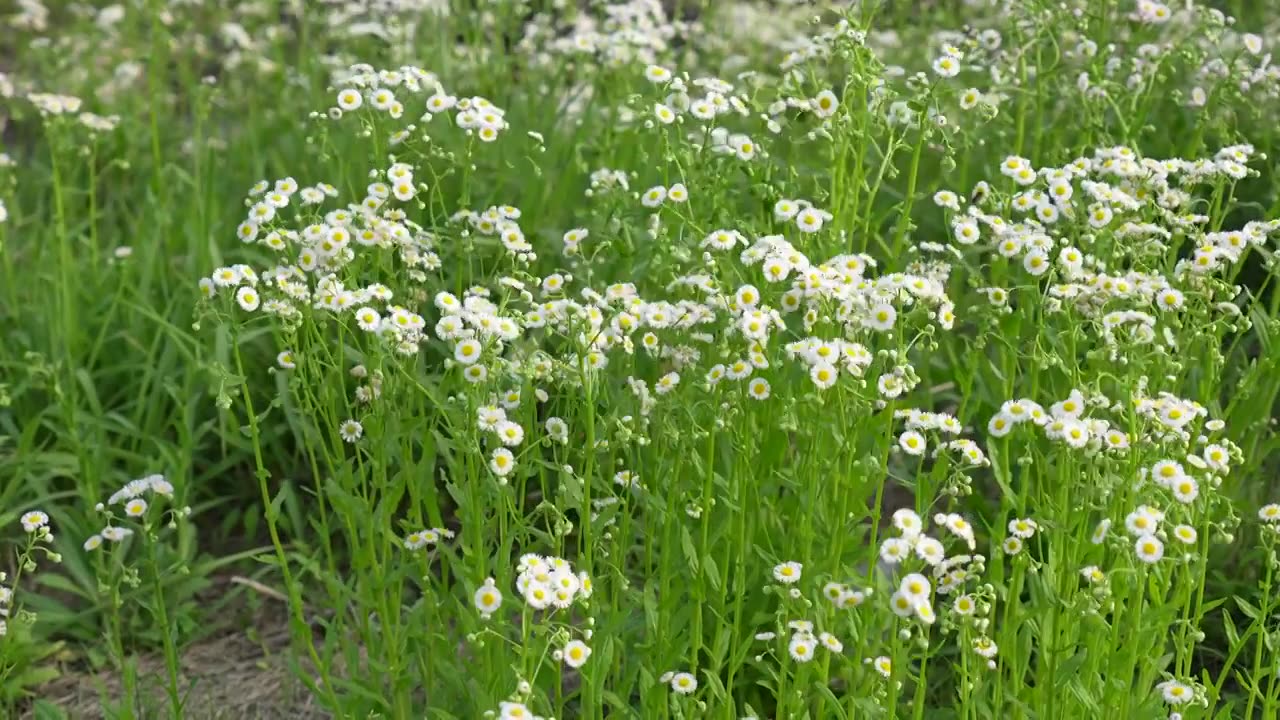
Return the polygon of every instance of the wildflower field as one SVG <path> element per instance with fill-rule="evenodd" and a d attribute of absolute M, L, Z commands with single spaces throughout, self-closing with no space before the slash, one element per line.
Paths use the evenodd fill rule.
<path fill-rule="evenodd" d="M 1274 419 L 1280 385 L 1280 181 L 1273 156 L 1280 156 L 1280 5 L 1274 0 L 840 0 L 297 0 L 11 1 L 0 15 L 0 718 L 444 718 L 1229 720 L 1280 717 L 1280 445 Z"/>

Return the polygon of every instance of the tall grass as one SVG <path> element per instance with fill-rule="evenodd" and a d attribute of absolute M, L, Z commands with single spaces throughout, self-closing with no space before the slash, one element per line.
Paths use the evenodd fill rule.
<path fill-rule="evenodd" d="M 15 68 L 0 84 L 12 107 L 0 176 L 4 327 L 0 462 L 14 548 L 0 676 L 11 710 L 37 703 L 63 646 L 123 679 L 103 708 L 110 717 L 195 716 L 181 656 L 218 617 L 200 599 L 229 567 L 286 597 L 295 675 L 334 717 L 1119 717 L 1251 718 L 1277 715 L 1275 446 L 1277 194 L 1272 162 L 1279 82 L 1266 54 L 1277 32 L 1262 10 L 1111 2 L 898 4 L 712 3 L 694 13 L 637 0 L 629 3 L 425 3 L 421 6 L 130 3 L 117 9 L 21 8 L 3 45 Z M 147 654 L 164 659 L 156 676 L 137 670 Z"/>

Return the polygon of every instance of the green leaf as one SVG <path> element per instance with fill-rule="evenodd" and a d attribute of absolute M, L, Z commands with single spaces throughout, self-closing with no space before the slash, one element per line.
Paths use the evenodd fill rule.
<path fill-rule="evenodd" d="M 1070 657 L 1058 667 L 1057 674 L 1057 683 L 1062 684 L 1067 684 L 1067 681 L 1074 676 L 1088 658 L 1087 650 L 1081 650 Z"/>
<path fill-rule="evenodd" d="M 716 561 L 708 553 L 703 559 L 704 574 L 711 588 L 715 593 L 720 594 L 722 586 L 720 575 Z"/>
<path fill-rule="evenodd" d="M 273 522 L 277 521 L 280 515 L 280 509 L 286 499 L 287 496 L 291 494 L 291 487 L 288 483 L 284 483 L 274 497 L 271 502 L 266 514 L 268 518 Z"/>
<path fill-rule="evenodd" d="M 658 619 L 659 615 L 658 600 L 656 594 L 656 586 L 652 583 L 648 583 L 644 589 L 643 604 L 646 622 L 646 626 L 649 631 L 656 631 L 659 625 Z"/>
<path fill-rule="evenodd" d="M 727 699 L 727 691 L 718 675 L 711 672 L 704 672 L 701 678 L 712 697 L 718 701 L 717 705 L 723 705 Z"/>
<path fill-rule="evenodd" d="M 1224 629 L 1228 642 L 1228 647 L 1235 648 L 1239 642 L 1239 634 L 1234 622 L 1231 618 L 1230 613 L 1224 612 L 1222 615 Z"/>
<path fill-rule="evenodd" d="M 34 720 L 67 720 L 69 717 L 64 710 L 45 700 L 38 699 L 33 702 L 31 710 Z"/>
<path fill-rule="evenodd" d="M 692 536 L 687 527 L 681 527 L 681 545 L 687 562 L 693 574 L 697 574 L 700 568 L 698 556 L 694 544 Z"/>
<path fill-rule="evenodd" d="M 76 584 L 68 576 L 51 573 L 45 573 L 37 576 L 37 582 L 40 586 L 50 588 L 74 595 L 81 598 L 89 599 L 93 598 L 93 594 L 87 589 Z"/>
<path fill-rule="evenodd" d="M 341 515 L 352 515 L 357 513 L 357 502 L 356 498 L 345 490 L 335 480 L 330 479 L 324 485 L 326 497 L 337 513 Z"/>
<path fill-rule="evenodd" d="M 1261 611 L 1256 607 L 1252 605 L 1242 598 L 1238 596 L 1234 596 L 1234 600 L 1244 614 L 1248 617 L 1256 622 L 1261 618 Z"/>
<path fill-rule="evenodd" d="M 1217 598 L 1206 602 L 1205 603 L 1201 611 L 1202 614 L 1207 614 L 1218 607 L 1225 603 L 1226 599 L 1225 597 L 1221 598 Z"/>

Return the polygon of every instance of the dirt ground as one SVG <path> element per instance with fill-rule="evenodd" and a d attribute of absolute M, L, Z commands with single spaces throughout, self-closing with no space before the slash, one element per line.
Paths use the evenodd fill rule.
<path fill-rule="evenodd" d="M 331 715 L 319 708 L 305 686 L 292 674 L 287 662 L 289 639 L 283 598 L 265 597 L 252 627 L 228 627 L 183 648 L 182 677 L 186 701 L 184 717 L 193 720 L 327 720 Z M 92 720 L 111 717 L 103 710 L 103 697 L 116 701 L 121 697 L 121 684 L 118 672 L 94 672 L 66 666 L 61 677 L 45 686 L 39 694 L 43 701 L 57 706 L 72 720 Z M 167 699 L 163 691 L 164 661 L 160 654 L 138 658 L 138 672 L 145 700 L 140 718 L 168 718 Z M 39 720 L 38 715 L 28 710 L 21 718 Z"/>

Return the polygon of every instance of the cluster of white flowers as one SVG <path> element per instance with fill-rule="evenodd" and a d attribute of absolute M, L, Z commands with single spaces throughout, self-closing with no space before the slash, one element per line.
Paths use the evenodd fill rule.
<path fill-rule="evenodd" d="M 418 550 L 435 546 L 443 540 L 455 538 L 455 533 L 445 528 L 432 528 L 414 531 L 406 535 L 403 540 L 404 547 L 409 550 Z"/>
<path fill-rule="evenodd" d="M 98 532 L 85 539 L 82 549 L 89 551 L 98 549 L 105 542 L 120 543 L 134 534 L 133 528 L 116 524 L 113 506 L 120 505 L 126 519 L 139 522 L 147 521 L 149 513 L 157 498 L 172 502 L 176 488 L 163 474 L 152 474 L 128 482 L 110 496 L 106 503 L 98 503 L 96 510 L 108 517 L 108 524 Z M 189 516 L 191 512 L 190 507 L 168 509 L 164 512 L 174 520 Z"/>
<path fill-rule="evenodd" d="M 632 0 L 560 21 L 535 16 L 514 48 L 533 70 L 563 61 L 589 78 L 596 65 L 628 72 L 639 89 L 619 99 L 575 79 L 556 108 L 571 123 L 597 111 L 610 130 L 638 143 L 655 166 L 632 170 L 609 156 L 592 157 L 581 217 L 547 216 L 545 207 L 489 204 L 512 197 L 499 185 L 478 192 L 485 153 L 530 140 L 539 151 L 556 145 L 538 133 L 485 98 L 449 95 L 434 73 L 407 65 L 384 71 L 360 64 L 334 75 L 329 116 L 381 135 L 367 186 L 348 199 L 327 183 L 302 186 L 291 177 L 257 184 L 250 192 L 238 238 L 277 255 L 275 267 L 225 266 L 200 282 L 210 306 L 268 317 L 311 360 L 307 323 L 370 366 L 440 358 L 441 385 L 460 379 L 444 404 L 459 453 L 476 453 L 484 492 L 512 493 L 547 468 L 595 494 L 570 511 L 611 541 L 623 512 L 640 519 L 678 485 L 630 455 L 664 435 L 714 433 L 747 416 L 764 432 L 793 432 L 795 453 L 815 430 L 803 417 L 813 407 L 892 412 L 881 468 L 889 479 L 916 471 L 916 509 L 933 513 L 933 536 L 916 510 L 898 509 L 874 550 L 893 578 L 887 606 L 818 559 L 784 546 L 771 574 L 782 602 L 800 601 L 807 581 L 823 577 L 821 616 L 788 622 L 783 644 L 793 662 L 808 664 L 821 646 L 838 656 L 845 646 L 834 633 L 816 632 L 836 609 L 874 608 L 902 636 L 965 629 L 959 646 L 994 667 L 998 649 L 986 616 L 994 599 L 979 541 L 1002 563 L 1036 572 L 1068 522 L 1057 511 L 1010 495 L 982 538 L 955 501 L 997 459 L 997 479 L 1035 456 L 1036 473 L 1018 470 L 1017 483 L 1037 482 L 1042 447 L 1067 471 L 1096 475 L 1099 497 L 1126 497 L 1125 533 L 1109 544 L 1105 518 L 1093 540 L 1124 562 L 1159 563 L 1173 541 L 1191 551 L 1208 523 L 1218 484 L 1242 455 L 1195 401 L 1141 387 L 1118 394 L 1085 355 L 1097 343 L 1115 364 L 1174 361 L 1179 336 L 1203 315 L 1241 317 L 1232 282 L 1243 258 L 1280 231 L 1280 221 L 1254 221 L 1227 231 L 1202 197 L 1251 176 L 1263 153 L 1242 143 L 1197 159 L 1143 157 L 1135 147 L 1103 145 L 1059 165 L 1036 166 L 1023 139 L 971 193 L 936 190 L 941 232 L 916 226 L 907 196 L 896 232 L 886 234 L 871 199 L 833 179 L 831 192 L 773 174 L 788 140 L 845 171 L 845 138 L 866 109 L 891 140 L 946 153 L 972 139 L 950 133 L 955 118 L 995 117 L 1012 94 L 1024 95 L 1035 69 L 1012 65 L 1004 33 L 979 23 L 960 32 L 937 33 L 909 56 L 913 69 L 882 65 L 902 39 L 841 22 L 801 38 L 747 38 L 782 50 L 781 72 L 699 77 L 676 66 L 670 43 L 689 29 L 666 17 L 657 0 Z M 1154 42 L 1122 57 L 1131 27 L 1101 47 L 1072 28 L 1063 31 L 1065 65 L 1079 94 L 1063 102 L 1094 102 L 1154 77 L 1168 48 Z M 984 366 L 989 341 L 1011 345 L 1043 331 L 1045 343 L 1023 348 L 1036 368 L 1028 398 L 1012 368 L 1000 367 L 999 409 L 967 439 L 965 423 L 992 410 L 977 391 L 950 404 L 958 383 L 937 383 L 938 367 L 957 360 L 930 351 L 966 349 L 954 328 L 982 322 L 973 365 Z M 564 559 L 528 554 L 519 559 L 515 586 L 525 606 L 552 616 L 590 597 L 590 579 Z M 384 406 L 372 400 L 408 389 L 390 367 L 354 391 L 360 408 L 337 426 L 338 454 L 362 452 Z M 482 621 L 498 618 L 505 596 L 487 566 L 466 588 Z M 572 670 L 592 655 L 589 631 L 552 637 L 552 657 Z M 669 501 L 697 521 L 726 513 L 717 490 Z M 837 86 L 811 65 L 858 57 L 866 73 Z M 1139 24 L 1184 24 L 1186 14 L 1142 0 L 1131 18 Z M 453 533 L 437 528 L 414 531 L 401 541 L 410 551 L 434 546 Z M 714 430 L 678 428 L 689 408 L 715 407 Z M 671 670 L 658 679 L 682 696 L 697 692 L 697 675 Z M 500 704 L 500 717 L 532 717 L 527 689 Z M 750 212 L 716 204 L 748 177 Z M 437 179 L 444 164 L 465 174 L 462 200 Z M 1092 590 L 1106 587 L 1105 560 L 1080 572 Z M 1180 703 L 1192 687 L 1171 681 L 1158 687 L 1170 703 Z M 892 676 L 890 656 L 867 658 L 877 674 Z M 444 137 L 461 134 L 466 155 L 442 149 Z M 918 386 L 941 411 L 910 406 Z M 1280 527 L 1280 505 L 1266 505 L 1258 517 Z M 295 370 L 299 357 L 283 348 L 275 364 Z M 591 404 L 591 420 L 556 403 Z M 971 288 L 988 302 L 955 307 Z M 575 563 L 592 563 L 584 532 Z M 543 508 L 562 510 L 543 482 Z M 1009 6 L 996 19 L 1031 21 Z"/>
<path fill-rule="evenodd" d="M 585 602 L 592 595 L 592 581 L 585 571 L 575 573 L 567 560 L 557 557 L 526 554 L 521 557 L 517 567 L 516 587 L 527 604 L 536 611 L 549 608 L 567 609 L 577 602 Z"/>

